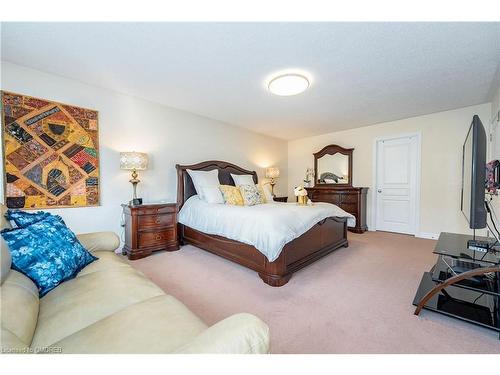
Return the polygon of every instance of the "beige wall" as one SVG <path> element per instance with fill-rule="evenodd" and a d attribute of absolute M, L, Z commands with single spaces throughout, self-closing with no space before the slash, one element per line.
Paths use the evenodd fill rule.
<path fill-rule="evenodd" d="M 132 191 L 129 172 L 119 170 L 119 152 L 136 150 L 149 153 L 151 161 L 150 170 L 140 173 L 139 195 L 147 201 L 176 201 L 176 163 L 186 164 L 215 159 L 229 161 L 251 170 L 257 170 L 261 178 L 264 174 L 264 167 L 277 165 L 281 170 L 281 177 L 276 186 L 276 193 L 286 193 L 287 171 L 287 142 L 266 136 L 203 117 L 97 87 L 8 63 L 1 63 L 1 89 L 99 110 L 101 187 L 101 206 L 93 208 L 72 208 L 53 210 L 62 217 L 75 232 L 102 230 L 120 231 L 121 204 L 131 199 Z"/>
<path fill-rule="evenodd" d="M 370 126 L 291 141 L 288 146 L 289 184 L 289 197 L 293 196 L 293 187 L 301 183 L 307 167 L 313 167 L 313 154 L 328 144 L 337 144 L 344 147 L 355 147 L 353 159 L 353 185 L 370 187 L 368 198 L 368 226 L 372 225 L 371 209 L 373 189 L 374 151 L 374 141 L 379 137 L 402 135 L 419 132 L 422 140 L 420 219 L 420 227 L 418 235 L 427 236 L 443 231 L 460 232 L 466 233 L 470 232 L 460 210 L 461 170 L 461 148 L 473 115 L 477 113 L 486 125 L 491 115 L 491 103 L 469 107 Z"/>

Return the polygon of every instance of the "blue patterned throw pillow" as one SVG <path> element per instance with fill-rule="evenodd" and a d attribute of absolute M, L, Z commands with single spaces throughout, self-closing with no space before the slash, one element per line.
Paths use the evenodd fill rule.
<path fill-rule="evenodd" d="M 12 210 L 8 209 L 5 215 L 6 219 L 10 221 L 12 226 L 15 228 L 22 228 L 42 220 L 52 214 L 45 212 L 41 211 L 35 212 L 27 212 L 19 210 Z"/>
<path fill-rule="evenodd" d="M 73 232 L 66 227 L 62 218 L 56 215 L 49 214 L 45 218 L 23 228 L 5 229 L 0 233 L 8 245 L 12 256 L 12 268 L 28 276 L 38 286 L 40 298 L 64 281 L 74 278 L 81 270 L 93 261 L 98 259 L 88 252 L 80 243 Z"/>

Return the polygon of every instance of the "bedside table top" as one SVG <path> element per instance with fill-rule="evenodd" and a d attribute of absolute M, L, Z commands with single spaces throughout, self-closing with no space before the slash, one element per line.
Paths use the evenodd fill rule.
<path fill-rule="evenodd" d="M 282 202 L 286 202 L 288 200 L 288 196 L 277 196 L 273 197 L 274 202 L 275 201 Z"/>
<path fill-rule="evenodd" d="M 122 207 L 139 208 L 151 208 L 160 207 L 173 206 L 177 206 L 177 202 L 147 202 L 140 205 L 132 205 L 128 203 L 121 204 Z"/>

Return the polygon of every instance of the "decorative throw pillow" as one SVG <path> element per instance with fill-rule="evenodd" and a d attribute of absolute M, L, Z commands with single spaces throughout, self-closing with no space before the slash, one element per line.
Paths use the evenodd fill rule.
<path fill-rule="evenodd" d="M 222 204 L 224 203 L 224 199 L 220 190 L 218 186 L 201 186 L 202 194 L 203 198 L 202 199 L 208 203 Z"/>
<path fill-rule="evenodd" d="M 274 200 L 270 189 L 268 184 L 264 185 L 265 184 L 259 184 L 258 187 L 259 187 L 259 191 L 264 198 L 264 202 L 262 203 L 270 203 L 274 202 Z"/>
<path fill-rule="evenodd" d="M 255 184 L 251 185 L 240 185 L 239 187 L 244 203 L 246 206 L 250 206 L 260 204 L 262 203 L 262 198 L 258 188 Z"/>
<path fill-rule="evenodd" d="M 74 278 L 85 266 L 98 259 L 87 251 L 80 243 L 73 232 L 67 228 L 61 217 L 48 214 L 47 217 L 24 228 L 5 229 L 0 233 L 9 247 L 12 258 L 12 268 L 28 276 L 37 286 L 41 297 L 64 281 Z"/>
<path fill-rule="evenodd" d="M 5 215 L 6 219 L 9 220 L 13 228 L 22 228 L 42 220 L 47 217 L 51 215 L 50 213 L 41 211 L 35 212 L 27 212 L 19 210 L 12 210 L 8 209 Z"/>
<path fill-rule="evenodd" d="M 244 201 L 240 191 L 237 187 L 229 185 L 220 185 L 219 188 L 224 198 L 225 203 L 231 205 L 238 205 L 242 206 L 244 205 Z"/>
<path fill-rule="evenodd" d="M 231 176 L 236 186 L 243 185 L 254 185 L 255 183 L 252 175 L 241 175 L 231 174 Z"/>

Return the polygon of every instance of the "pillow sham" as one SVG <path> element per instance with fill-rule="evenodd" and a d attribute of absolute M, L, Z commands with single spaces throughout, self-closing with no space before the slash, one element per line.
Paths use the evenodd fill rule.
<path fill-rule="evenodd" d="M 198 171 L 187 169 L 187 171 L 191 178 L 193 182 L 196 191 L 200 198 L 204 199 L 203 195 L 202 186 L 206 186 L 210 187 L 211 186 L 218 187 L 220 183 L 218 177 L 218 170 L 215 169 L 210 171 Z"/>
<path fill-rule="evenodd" d="M 73 232 L 67 228 L 61 217 L 49 214 L 47 217 L 23 228 L 5 229 L 1 231 L 1 235 L 9 247 L 12 259 L 12 268 L 24 274 L 32 280 L 38 288 L 40 297 L 42 297 L 61 283 L 74 277 L 87 265 L 98 259 L 87 251 L 78 240 Z"/>
<path fill-rule="evenodd" d="M 260 203 L 263 204 L 267 203 L 267 200 L 264 191 L 263 187 L 259 184 L 260 185 L 256 185 L 258 189 L 260 196 Z"/>
<path fill-rule="evenodd" d="M 265 202 L 263 203 L 270 203 L 274 202 L 274 201 L 270 188 L 268 184 L 259 184 L 259 191 L 264 197 Z"/>
<path fill-rule="evenodd" d="M 220 185 L 219 188 L 223 196 L 225 203 L 225 204 L 232 205 L 237 205 L 242 206 L 244 205 L 244 201 L 240 191 L 237 187 L 230 185 Z"/>
<path fill-rule="evenodd" d="M 221 191 L 218 186 L 201 186 L 202 193 L 203 197 L 202 199 L 208 203 L 220 204 L 224 204 L 224 199 L 222 194 Z"/>
<path fill-rule="evenodd" d="M 255 184 L 251 185 L 241 185 L 240 184 L 239 189 L 243 198 L 244 204 L 244 205 L 249 206 L 260 204 L 262 203 L 262 198 L 258 188 Z"/>
<path fill-rule="evenodd" d="M 19 210 L 13 210 L 9 209 L 5 214 L 5 218 L 10 221 L 12 228 L 19 228 L 25 227 L 34 223 L 42 220 L 47 217 L 51 215 L 50 213 L 41 211 L 35 212 L 27 212 Z"/>
<path fill-rule="evenodd" d="M 252 175 L 241 175 L 231 174 L 231 176 L 236 186 L 243 185 L 255 185 L 255 183 Z"/>

